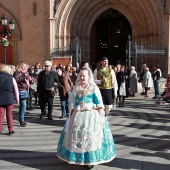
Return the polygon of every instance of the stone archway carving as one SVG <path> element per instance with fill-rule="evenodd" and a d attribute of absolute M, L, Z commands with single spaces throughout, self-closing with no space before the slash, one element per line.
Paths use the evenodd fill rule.
<path fill-rule="evenodd" d="M 120 0 L 121 1 L 113 0 L 109 0 L 105 1 L 101 0 L 97 0 L 91 1 L 92 0 L 81 1 L 71 0 L 73 1 L 63 0 L 59 6 L 57 13 L 58 19 L 58 30 L 57 34 L 59 34 L 59 46 L 64 46 L 68 44 L 70 40 L 77 35 L 80 39 L 82 47 L 82 56 L 89 56 L 90 52 L 90 33 L 92 25 L 98 16 L 107 9 L 112 8 L 116 10 L 121 12 L 128 20 L 131 26 L 132 30 L 132 39 L 137 41 L 141 41 L 145 44 L 159 45 L 162 44 L 160 36 L 162 34 L 163 30 L 161 23 L 162 23 L 161 13 L 162 9 L 161 2 L 158 0 L 153 1 L 155 2 L 144 0 L 143 1 L 137 0 L 132 2 Z"/>

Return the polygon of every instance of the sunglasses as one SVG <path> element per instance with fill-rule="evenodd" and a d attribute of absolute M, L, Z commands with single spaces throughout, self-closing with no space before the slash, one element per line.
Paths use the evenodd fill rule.
<path fill-rule="evenodd" d="M 44 67 L 51 67 L 48 65 L 44 65 Z"/>

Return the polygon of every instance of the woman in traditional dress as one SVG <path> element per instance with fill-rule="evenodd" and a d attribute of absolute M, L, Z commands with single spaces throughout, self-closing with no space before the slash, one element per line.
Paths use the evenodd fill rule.
<path fill-rule="evenodd" d="M 104 115 L 103 107 L 104 107 L 100 91 L 98 87 L 95 83 L 90 68 L 85 67 L 81 69 L 81 70 L 78 76 L 76 84 L 71 94 L 70 101 L 71 101 L 70 108 L 70 114 L 68 119 L 62 132 L 59 140 L 57 152 L 57 156 L 64 161 L 68 162 L 70 164 L 86 165 L 90 169 L 95 165 L 112 161 L 115 157 L 116 153 L 116 150 L 112 134 L 110 130 L 108 122 Z"/>

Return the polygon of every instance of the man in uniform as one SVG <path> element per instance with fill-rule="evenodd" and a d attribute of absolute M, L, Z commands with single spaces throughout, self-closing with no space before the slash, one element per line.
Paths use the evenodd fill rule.
<path fill-rule="evenodd" d="M 94 77 L 95 81 L 99 88 L 102 96 L 103 102 L 103 103 L 105 106 L 105 116 L 107 116 L 112 107 L 113 101 L 113 97 L 114 95 L 114 100 L 117 96 L 117 89 L 118 89 L 116 77 L 114 72 L 111 66 L 108 65 L 108 58 L 106 57 L 102 57 L 100 61 L 101 65 L 100 63 L 99 67 L 94 70 Z"/>

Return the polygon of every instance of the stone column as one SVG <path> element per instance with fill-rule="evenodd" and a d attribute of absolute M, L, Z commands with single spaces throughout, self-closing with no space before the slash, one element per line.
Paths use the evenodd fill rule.
<path fill-rule="evenodd" d="M 165 43 L 166 53 L 166 57 L 167 65 L 166 63 L 165 68 L 161 68 L 165 71 L 165 75 L 166 77 L 169 72 L 170 74 L 170 14 L 165 14 L 165 31 L 164 35 L 165 33 L 164 39 L 165 37 Z"/>
<path fill-rule="evenodd" d="M 164 8 L 165 12 L 164 10 L 165 22 L 165 37 L 164 35 L 165 39 L 165 46 L 167 51 L 166 58 L 167 56 L 167 60 L 166 60 L 168 64 L 165 66 L 165 69 L 167 74 L 170 73 L 170 1 L 168 0 L 167 0 L 165 5 Z"/>

